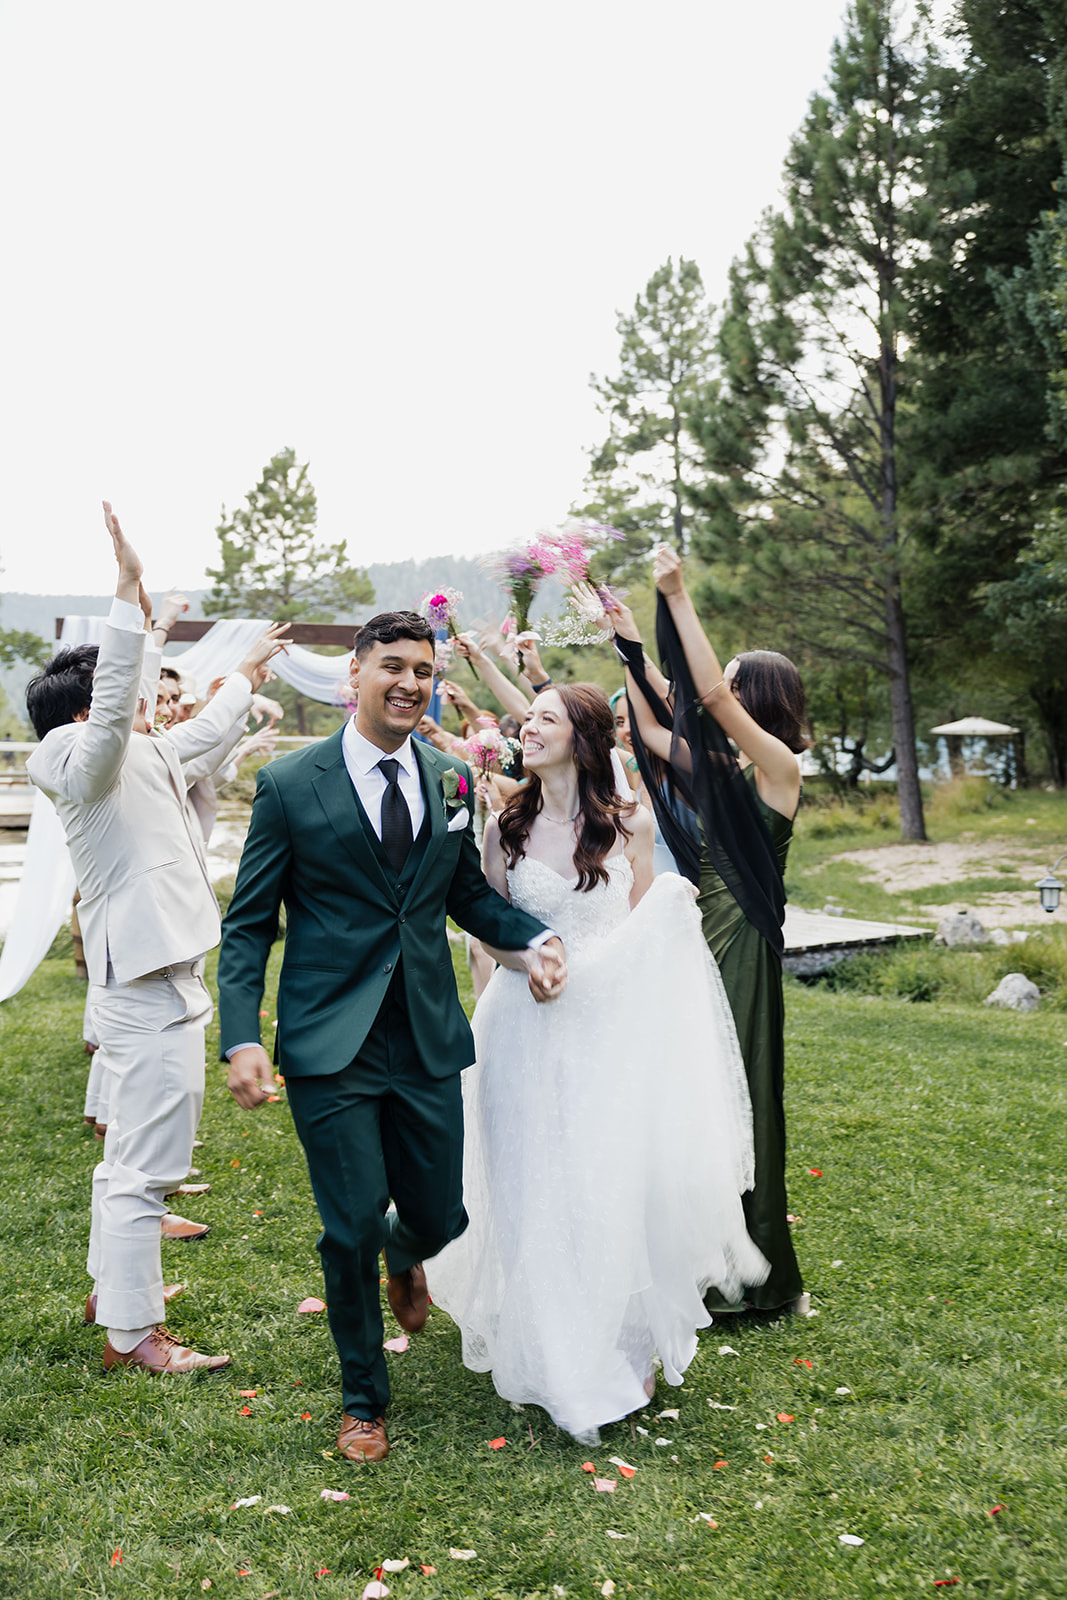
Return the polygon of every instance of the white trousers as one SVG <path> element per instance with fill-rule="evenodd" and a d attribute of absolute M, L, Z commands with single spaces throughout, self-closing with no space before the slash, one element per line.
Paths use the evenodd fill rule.
<path fill-rule="evenodd" d="M 118 1329 L 136 1329 L 163 1321 L 164 1309 L 160 1245 L 165 1192 L 181 1183 L 187 1174 L 203 1101 L 205 1077 L 205 1029 L 213 1008 L 199 961 L 183 963 L 122 985 L 109 976 L 108 984 L 91 988 L 90 1011 L 102 1055 L 106 1052 L 109 1088 L 108 1127 L 102 1159 L 93 1174 L 92 1218 L 87 1269 L 97 1288 L 97 1324 Z"/>

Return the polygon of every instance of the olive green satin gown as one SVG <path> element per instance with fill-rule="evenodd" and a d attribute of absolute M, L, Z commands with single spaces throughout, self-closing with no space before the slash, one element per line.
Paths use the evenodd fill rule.
<path fill-rule="evenodd" d="M 704 853 L 702 860 L 698 900 L 705 938 L 720 970 L 735 1021 L 752 1101 L 755 1154 L 755 1184 L 742 1199 L 749 1233 L 772 1266 L 766 1283 L 745 1290 L 745 1301 L 757 1310 L 771 1311 L 785 1306 L 802 1294 L 802 1282 L 788 1224 L 785 1182 L 784 1055 L 784 1007 L 781 960 L 747 919 Z M 755 789 L 753 768 L 748 768 L 748 777 L 784 870 L 793 822 L 766 805 Z M 712 1313 L 716 1308 L 716 1290 L 705 1300 Z"/>

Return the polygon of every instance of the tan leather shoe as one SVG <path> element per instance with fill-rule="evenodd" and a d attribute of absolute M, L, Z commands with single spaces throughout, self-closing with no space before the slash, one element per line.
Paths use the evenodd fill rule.
<path fill-rule="evenodd" d="M 212 1187 L 210 1183 L 194 1183 L 184 1182 L 176 1187 L 164 1193 L 163 1200 L 169 1200 L 176 1196 L 187 1197 L 191 1196 L 198 1197 L 210 1193 Z"/>
<path fill-rule="evenodd" d="M 230 1356 L 207 1356 L 182 1345 L 163 1325 L 159 1325 L 129 1353 L 118 1353 L 108 1340 L 103 1353 L 103 1367 L 108 1371 L 117 1366 L 137 1368 L 159 1375 L 168 1374 L 181 1375 L 197 1370 L 217 1371 L 230 1363 Z"/>
<path fill-rule="evenodd" d="M 427 1320 L 429 1299 L 426 1277 L 422 1263 L 416 1263 L 410 1268 L 398 1274 L 389 1274 L 387 1282 L 387 1298 L 392 1313 L 403 1330 L 409 1334 L 421 1331 Z"/>
<path fill-rule="evenodd" d="M 344 1412 L 342 1425 L 337 1442 L 340 1453 L 350 1460 L 380 1461 L 387 1456 L 389 1449 L 383 1415 L 373 1420 L 353 1417 Z"/>
<path fill-rule="evenodd" d="M 95 1137 L 99 1140 L 103 1141 L 106 1137 L 107 1129 L 107 1124 L 95 1121 Z"/>
<path fill-rule="evenodd" d="M 92 1325 L 96 1323 L 97 1294 L 94 1290 L 88 1296 L 85 1304 L 84 1319 L 85 1324 Z M 183 1292 L 185 1285 L 179 1283 L 163 1285 L 163 1297 L 166 1305 Z"/>
<path fill-rule="evenodd" d="M 168 1213 L 161 1218 L 161 1230 L 163 1238 L 182 1241 L 196 1240 L 205 1237 L 210 1230 L 209 1225 L 197 1223 L 174 1214 Z"/>

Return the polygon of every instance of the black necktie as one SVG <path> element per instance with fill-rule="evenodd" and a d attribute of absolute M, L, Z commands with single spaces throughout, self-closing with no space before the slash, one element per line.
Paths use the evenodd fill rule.
<path fill-rule="evenodd" d="M 389 861 L 398 875 L 402 870 L 413 841 L 413 836 L 410 810 L 398 784 L 399 762 L 393 758 L 384 758 L 378 764 L 387 782 L 387 788 L 382 798 L 381 819 L 381 841 Z"/>

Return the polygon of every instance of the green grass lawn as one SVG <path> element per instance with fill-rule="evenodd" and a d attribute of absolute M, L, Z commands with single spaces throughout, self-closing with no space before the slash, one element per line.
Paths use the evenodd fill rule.
<path fill-rule="evenodd" d="M 719 1326 L 707 1331 L 681 1390 L 661 1389 L 647 1413 L 609 1429 L 595 1453 L 560 1435 L 536 1409 L 517 1412 L 460 1364 L 457 1334 L 441 1313 L 393 1364 L 392 1455 L 381 1467 L 355 1467 L 334 1455 L 340 1392 L 326 1319 L 295 1314 L 303 1296 L 321 1293 L 314 1208 L 285 1103 L 245 1115 L 229 1101 L 221 1068 L 211 1065 L 198 1161 L 214 1192 L 183 1209 L 214 1224 L 201 1245 L 165 1245 L 165 1275 L 189 1282 L 170 1319 L 182 1338 L 235 1357 L 224 1374 L 178 1381 L 100 1372 L 103 1332 L 82 1327 L 90 1171 L 99 1151 L 80 1118 L 86 1064 L 79 1037 L 84 990 L 55 958 L 0 1013 L 0 1037 L 7 1074 L 3 1217 L 5 1290 L 0 1328 L 0 1594 L 21 1596 L 278 1597 L 358 1600 L 382 1560 L 410 1558 L 411 1567 L 384 1578 L 394 1596 L 597 1597 L 610 1579 L 617 1595 L 842 1598 L 933 1594 L 935 1582 L 959 1578 L 960 1596 L 1067 1596 L 1065 1245 L 1067 1019 L 1049 1010 L 1025 1016 L 788 986 L 789 1179 L 799 1255 L 818 1317 Z M 585 1461 L 618 1483 L 612 1494 L 594 1492 Z M 638 1468 L 628 1481 L 608 1461 L 615 1454 Z M 470 1562 L 450 1558 L 450 1547 L 477 1552 Z"/>

